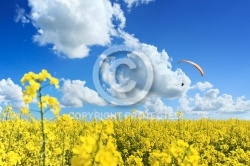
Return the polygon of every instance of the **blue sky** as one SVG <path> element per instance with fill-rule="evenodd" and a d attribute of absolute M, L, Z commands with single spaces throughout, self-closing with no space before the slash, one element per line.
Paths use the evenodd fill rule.
<path fill-rule="evenodd" d="M 31 71 L 36 72 L 46 69 L 54 76 L 61 79 L 59 91 L 52 88 L 45 91 L 58 98 L 63 107 L 61 113 L 79 112 L 83 113 L 95 111 L 99 113 L 103 112 L 129 112 L 134 108 L 142 112 L 154 114 L 163 114 L 170 113 L 174 116 L 177 109 L 184 112 L 186 118 L 210 117 L 215 118 L 250 118 L 250 94 L 247 89 L 250 84 L 249 73 L 250 68 L 248 64 L 250 51 L 250 24 L 249 20 L 250 14 L 250 2 L 246 0 L 222 0 L 218 1 L 212 0 L 178 0 L 119 0 L 111 2 L 107 0 L 86 1 L 74 0 L 70 3 L 65 0 L 49 2 L 40 0 L 10 0 L 0 2 L 0 31 L 1 35 L 0 42 L 0 103 L 1 109 L 10 104 L 18 108 L 23 104 L 21 100 L 21 87 L 20 80 L 24 73 Z M 154 74 L 154 82 L 147 96 L 139 103 L 123 107 L 111 105 L 100 96 L 94 85 L 92 74 L 95 63 L 101 53 L 110 47 L 121 44 L 141 50 L 149 59 L 152 63 Z M 123 96 L 109 89 L 114 82 L 107 79 L 112 74 L 110 68 L 104 71 L 102 78 L 109 92 L 117 97 Z M 176 64 L 180 59 L 188 59 L 198 63 L 203 69 L 206 74 L 202 77 L 193 66 L 186 64 Z M 143 81 L 144 75 L 140 71 L 129 75 L 121 75 L 124 81 L 134 77 L 136 81 Z M 134 93 L 124 95 L 128 97 L 138 93 L 138 89 Z M 185 82 L 185 87 L 180 86 L 181 82 Z"/>

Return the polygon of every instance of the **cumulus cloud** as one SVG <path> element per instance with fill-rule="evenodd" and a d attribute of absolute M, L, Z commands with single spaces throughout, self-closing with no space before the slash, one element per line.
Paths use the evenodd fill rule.
<path fill-rule="evenodd" d="M 29 0 L 29 5 L 31 9 L 29 16 L 32 23 L 38 30 L 36 35 L 34 35 L 34 41 L 42 45 L 52 44 L 54 51 L 69 58 L 82 58 L 87 56 L 90 50 L 89 46 L 98 45 L 105 46 L 111 43 L 112 36 L 117 36 L 117 30 L 125 28 L 125 22 L 126 20 L 120 7 L 117 3 L 112 3 L 108 0 L 87 0 L 83 1 L 79 0 L 55 0 L 51 1 L 37 0 Z M 23 11 L 19 9 L 19 16 L 17 20 L 23 20 Z"/>
<path fill-rule="evenodd" d="M 205 81 L 207 82 L 199 82 L 191 87 L 189 88 L 192 89 L 198 89 L 202 91 L 206 91 L 205 90 L 213 88 L 213 85 L 209 82 Z"/>
<path fill-rule="evenodd" d="M 155 0 L 124 0 L 124 1 L 127 5 L 128 8 L 130 8 L 134 6 L 137 6 L 141 4 L 147 4 L 154 1 Z"/>
<path fill-rule="evenodd" d="M 141 56 L 141 57 L 136 56 L 132 56 L 132 54 L 128 54 L 124 57 L 134 62 L 136 66 L 136 69 L 130 70 L 132 69 L 124 70 L 120 73 L 119 73 L 112 68 L 112 63 L 119 59 L 119 57 L 109 57 L 103 64 L 101 72 L 103 81 L 108 85 L 106 88 L 108 92 L 117 98 L 130 98 L 142 91 L 144 86 L 150 79 L 151 76 L 153 80 L 152 86 L 149 90 L 149 96 L 157 96 L 167 98 L 178 98 L 184 96 L 190 87 L 191 81 L 180 69 L 172 70 L 171 59 L 165 51 L 166 50 L 158 51 L 156 47 L 152 45 L 141 43 L 138 39 L 131 35 L 125 32 L 120 32 L 126 46 L 136 49 Z M 108 88 L 111 87 L 117 83 L 117 79 L 120 84 L 124 84 L 132 81 L 136 83 L 137 87 L 127 93 L 122 93 L 119 91 L 117 91 L 113 88 Z M 147 71 L 149 67 L 151 64 L 153 71 L 152 77 Z M 145 64 L 145 59 L 149 59 L 148 60 L 150 64 Z M 183 82 L 186 86 L 180 86 Z"/>
<path fill-rule="evenodd" d="M 171 62 L 172 60 L 169 56 L 165 50 L 160 51 L 159 52 L 155 46 L 139 42 L 139 40 L 134 37 L 134 36 L 124 32 L 123 31 L 122 35 L 125 41 L 125 44 L 130 47 L 134 48 L 141 51 L 143 54 L 149 58 L 154 70 L 154 81 L 152 86 L 151 93 L 155 94 L 155 95 L 167 98 L 177 98 L 183 96 L 187 91 L 191 83 L 191 80 L 179 69 L 175 70 L 172 70 L 172 66 Z M 185 83 L 185 86 L 181 86 L 181 83 Z"/>
<path fill-rule="evenodd" d="M 198 92 L 194 97 L 184 97 L 179 100 L 180 104 L 180 107 L 183 111 L 194 114 L 209 114 L 209 112 L 214 111 L 217 113 L 227 114 L 229 113 L 233 114 L 249 112 L 250 110 L 250 100 L 245 100 L 244 96 L 235 98 L 229 94 L 225 94 L 219 95 L 219 90 L 217 89 L 209 89 L 202 94 L 204 95 L 200 95 Z"/>
<path fill-rule="evenodd" d="M 102 106 L 106 105 L 106 103 L 102 98 L 98 96 L 98 93 L 93 90 L 92 90 L 85 86 L 86 82 L 85 81 L 77 80 L 64 80 L 64 82 L 61 88 L 60 89 L 63 95 L 61 100 L 60 103 L 65 107 L 82 107 L 85 102 L 97 105 Z"/>
<path fill-rule="evenodd" d="M 19 107 L 26 105 L 23 103 L 22 96 L 22 90 L 20 86 L 16 84 L 9 78 L 7 80 L 3 79 L 0 82 L 0 104 L 6 106 L 6 105 L 10 105 L 14 107 L 15 108 L 21 108 Z"/>
<path fill-rule="evenodd" d="M 146 101 L 144 105 L 145 109 L 144 114 L 145 112 L 146 117 L 151 117 L 155 118 L 153 117 L 160 118 L 166 118 L 168 115 L 169 117 L 173 116 L 173 108 L 169 106 L 165 105 L 165 104 L 161 99 L 160 97 L 152 97 L 150 98 Z"/>

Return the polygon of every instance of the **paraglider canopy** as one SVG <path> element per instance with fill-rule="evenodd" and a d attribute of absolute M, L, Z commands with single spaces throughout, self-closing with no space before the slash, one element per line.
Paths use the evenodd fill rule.
<path fill-rule="evenodd" d="M 187 60 L 182 60 L 177 63 L 178 64 L 184 62 L 188 63 L 192 65 L 197 68 L 201 75 L 202 76 L 204 76 L 204 72 L 202 68 L 197 64 L 191 61 Z"/>

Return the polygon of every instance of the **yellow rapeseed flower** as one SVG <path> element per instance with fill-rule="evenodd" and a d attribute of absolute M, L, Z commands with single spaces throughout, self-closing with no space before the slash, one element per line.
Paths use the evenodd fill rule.
<path fill-rule="evenodd" d="M 38 75 L 38 78 L 40 82 L 46 81 L 47 77 L 49 79 L 51 79 L 51 75 L 49 74 L 47 70 L 43 69 Z"/>
<path fill-rule="evenodd" d="M 29 113 L 29 109 L 26 107 L 22 107 L 21 109 L 21 113 L 25 115 Z"/>
<path fill-rule="evenodd" d="M 50 77 L 50 83 L 51 85 L 55 85 L 56 88 L 59 88 L 59 82 L 57 78 L 52 77 L 51 79 Z"/>

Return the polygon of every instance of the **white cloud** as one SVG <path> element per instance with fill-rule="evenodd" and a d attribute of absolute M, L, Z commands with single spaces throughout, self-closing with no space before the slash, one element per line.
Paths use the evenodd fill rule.
<path fill-rule="evenodd" d="M 61 88 L 60 89 L 63 94 L 62 98 L 60 102 L 63 106 L 68 107 L 82 107 L 85 102 L 97 105 L 102 106 L 106 105 L 106 103 L 102 98 L 98 96 L 98 93 L 93 90 L 92 90 L 87 87 L 85 87 L 85 81 L 77 80 L 64 80 L 64 82 Z"/>
<path fill-rule="evenodd" d="M 148 97 L 145 101 L 143 105 L 144 109 L 142 110 L 138 110 L 137 108 L 135 113 L 134 111 L 132 114 L 134 117 L 138 117 L 148 119 L 177 119 L 177 118 L 174 112 L 172 107 L 168 106 L 164 103 L 160 97 L 155 97 L 156 96 L 152 97 Z"/>
<path fill-rule="evenodd" d="M 0 104 L 6 106 L 6 105 L 10 105 L 14 108 L 21 108 L 19 107 L 26 105 L 23 103 L 22 96 L 22 89 L 19 85 L 15 84 L 14 83 L 9 77 L 7 80 L 3 79 L 0 82 Z"/>
<path fill-rule="evenodd" d="M 125 27 L 125 22 L 126 20 L 121 9 L 119 5 L 115 3 L 112 4 L 109 0 L 55 0 L 51 1 L 47 0 L 29 0 L 29 5 L 31 8 L 30 18 L 34 26 L 37 28 L 38 32 L 34 37 L 34 41 L 38 42 L 41 45 L 53 44 L 53 50 L 57 53 L 62 54 L 69 58 L 82 58 L 87 56 L 89 52 L 89 47 L 93 45 L 99 45 L 103 46 L 107 45 L 111 43 L 112 37 L 117 35 L 117 30 Z"/>
<path fill-rule="evenodd" d="M 20 21 L 23 25 L 30 22 L 31 21 L 27 18 L 26 13 L 24 9 L 19 7 L 18 5 L 16 8 L 16 13 L 15 22 L 19 22 Z"/>
<path fill-rule="evenodd" d="M 188 113 L 195 113 L 199 114 L 200 113 L 204 113 L 208 114 L 209 112 L 214 111 L 217 113 L 227 114 L 230 113 L 241 113 L 250 112 L 250 100 L 245 100 L 245 98 L 243 97 L 238 97 L 234 99 L 231 95 L 225 94 L 219 95 L 219 90 L 217 89 L 210 89 L 206 91 L 205 91 L 202 97 L 198 92 L 194 97 L 186 97 L 182 98 L 179 100 L 180 104 L 180 108 L 184 111 Z"/>
<path fill-rule="evenodd" d="M 193 86 L 189 88 L 192 89 L 198 89 L 202 91 L 206 91 L 205 90 L 213 88 L 213 85 L 209 82 L 205 81 L 207 82 L 199 82 Z"/>
<path fill-rule="evenodd" d="M 134 36 L 129 34 L 125 32 L 119 32 L 124 40 L 125 45 L 136 49 L 143 53 L 143 57 L 148 58 L 153 68 L 153 82 L 152 86 L 150 90 L 150 95 L 163 97 L 168 98 L 178 98 L 184 96 L 189 88 L 191 82 L 189 78 L 179 69 L 175 71 L 172 70 L 171 60 L 167 53 L 163 50 L 159 52 L 156 47 L 152 45 L 141 43 Z M 122 73 L 123 75 L 123 81 L 131 80 L 135 81 L 139 85 L 144 85 L 147 80 L 147 74 L 146 69 L 149 66 L 144 66 L 140 63 L 143 63 L 143 59 L 138 60 L 129 55 L 129 58 L 135 62 L 138 69 L 130 73 L 126 74 L 126 72 Z M 104 65 L 102 72 L 103 79 L 106 83 L 110 85 L 114 85 L 116 81 L 110 78 L 114 78 L 118 75 L 114 71 L 108 64 L 116 59 L 113 58 Z M 137 94 L 136 90 L 142 90 L 140 89 L 135 89 L 134 93 L 122 94 L 124 93 L 116 93 L 113 89 L 109 89 L 112 94 L 117 96 L 122 95 L 132 95 Z M 181 86 L 181 82 L 185 84 L 185 86 Z"/>
<path fill-rule="evenodd" d="M 165 116 L 165 119 L 167 114 L 170 116 L 174 115 L 173 114 L 173 108 L 166 105 L 165 104 L 161 99 L 162 98 L 156 97 L 152 97 L 150 98 L 146 101 L 144 105 L 145 109 L 146 116 L 147 115 L 156 115 L 156 117 L 159 116 Z"/>
<path fill-rule="evenodd" d="M 141 4 L 147 4 L 154 1 L 155 0 L 124 0 L 124 1 L 127 5 L 128 8 L 131 8 L 133 6 L 137 6 Z"/>

